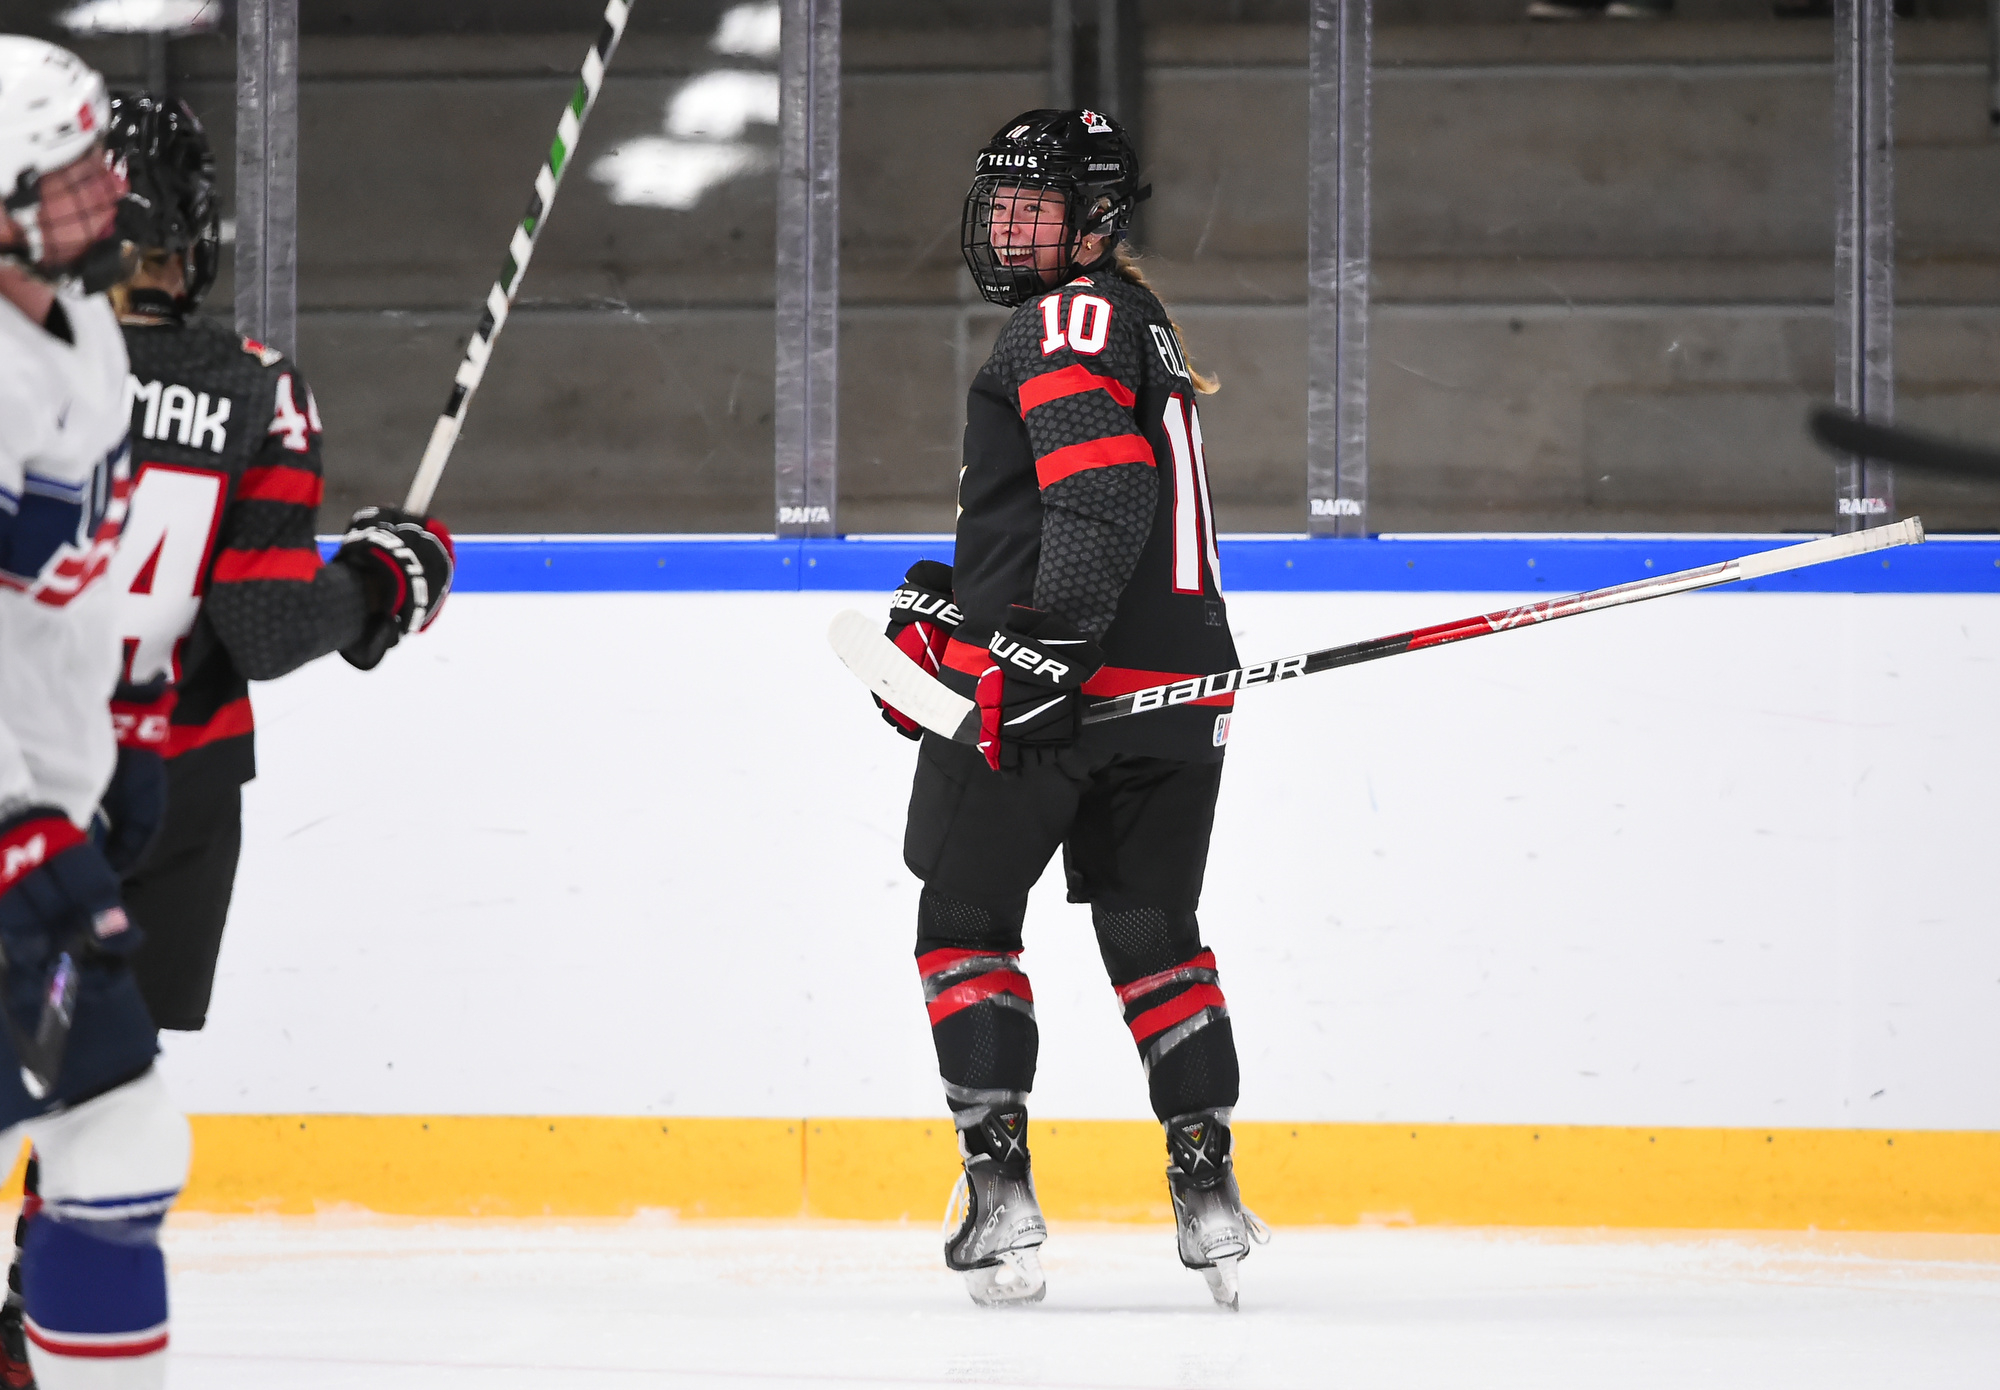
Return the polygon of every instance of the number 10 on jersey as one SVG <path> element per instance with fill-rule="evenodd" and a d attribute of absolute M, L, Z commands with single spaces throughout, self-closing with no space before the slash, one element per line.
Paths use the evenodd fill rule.
<path fill-rule="evenodd" d="M 1205 558 L 1216 593 L 1221 594 L 1220 570 L 1199 415 L 1193 403 L 1176 393 L 1168 398 L 1162 420 L 1174 459 L 1173 585 L 1175 593 L 1203 593 L 1204 587 L 1201 565 Z"/>

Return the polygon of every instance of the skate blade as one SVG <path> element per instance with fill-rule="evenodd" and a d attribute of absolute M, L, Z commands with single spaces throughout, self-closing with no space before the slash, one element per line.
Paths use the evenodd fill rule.
<path fill-rule="evenodd" d="M 1239 1256 L 1221 1256 L 1213 1264 L 1202 1268 L 1201 1272 L 1216 1303 L 1233 1311 L 1239 1311 L 1239 1284 L 1237 1267 Z"/>
<path fill-rule="evenodd" d="M 976 1304 L 988 1307 L 1017 1306 L 1041 1302 L 1047 1290 L 1037 1251 L 1031 1248 L 1003 1252 L 997 1264 L 964 1272 L 968 1293 Z"/>

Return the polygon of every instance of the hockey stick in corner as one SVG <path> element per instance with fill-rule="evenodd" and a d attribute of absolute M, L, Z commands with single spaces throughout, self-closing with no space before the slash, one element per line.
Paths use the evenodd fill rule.
<path fill-rule="evenodd" d="M 1820 407 L 1810 416 L 1810 431 L 1817 442 L 1831 451 L 1925 471 L 1988 481 L 2000 481 L 2000 452 L 1866 420 L 1836 408 Z"/>
<path fill-rule="evenodd" d="M 608 0 L 600 33 L 585 58 L 579 80 L 561 116 L 549 154 L 535 177 L 534 192 L 523 219 L 513 232 L 503 270 L 486 298 L 484 313 L 457 370 L 449 400 L 434 429 L 404 504 L 405 511 L 426 513 L 459 434 L 467 408 L 482 379 L 495 340 L 503 328 L 566 169 L 576 149 L 581 130 L 595 102 L 607 67 L 625 29 L 631 0 Z"/>
<path fill-rule="evenodd" d="M 1087 705 L 1082 722 L 1091 724 L 1557 619 L 1732 582 L 1751 580 L 1883 549 L 1923 542 L 1921 519 L 1913 518 L 1893 525 L 1819 539 L 1657 577 L 1525 605 L 1380 638 L 1302 654 L 1143 689 Z M 879 624 L 850 609 L 835 616 L 828 639 L 843 663 L 879 697 L 932 731 L 960 743 L 976 745 L 980 736 L 978 707 L 922 670 L 882 634 Z"/>

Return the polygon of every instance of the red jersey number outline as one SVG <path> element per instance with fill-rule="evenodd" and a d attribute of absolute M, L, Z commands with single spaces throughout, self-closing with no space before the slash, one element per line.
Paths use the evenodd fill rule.
<path fill-rule="evenodd" d="M 1094 355 L 1102 351 L 1108 340 L 1113 310 L 1110 302 L 1096 295 L 1078 294 L 1070 301 L 1066 333 L 1062 323 L 1061 295 L 1057 293 L 1045 297 L 1040 303 L 1044 324 L 1044 337 L 1041 348 L 1044 357 L 1068 347 L 1079 355 Z"/>
<path fill-rule="evenodd" d="M 1168 397 L 1162 420 L 1173 457 L 1174 473 L 1172 584 L 1175 593 L 1204 593 L 1202 566 L 1205 561 L 1217 593 L 1221 592 L 1220 570 L 1198 409 L 1176 392 Z"/>
<path fill-rule="evenodd" d="M 149 461 L 139 466 L 121 544 L 110 573 L 120 607 L 118 626 L 124 652 L 124 679 L 140 685 L 163 674 L 179 683 L 181 649 L 199 614 L 229 492 L 225 476 L 212 470 Z"/>

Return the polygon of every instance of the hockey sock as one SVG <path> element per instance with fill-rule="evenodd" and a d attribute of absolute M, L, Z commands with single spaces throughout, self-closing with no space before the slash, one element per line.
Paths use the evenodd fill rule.
<path fill-rule="evenodd" d="M 26 1325 L 35 1375 L 41 1390 L 151 1390 L 164 1385 L 168 1322 L 165 1262 L 157 1241 L 159 1228 L 174 1192 L 95 1201 L 51 1202 L 30 1225 L 23 1261 Z"/>
<path fill-rule="evenodd" d="M 1219 985 L 1214 954 L 1201 946 L 1195 913 L 1149 908 L 1119 909 L 1093 905 L 1093 916 L 1101 952 L 1147 1074 L 1152 1109 L 1163 1124 L 1189 1112 L 1232 1108 L 1238 1099 L 1239 1069 L 1226 1002 Z"/>
<path fill-rule="evenodd" d="M 994 911 L 958 900 L 926 887 L 920 897 L 917 963 L 947 1097 L 961 1130 L 978 1126 L 995 1112 L 1020 1110 L 1033 1083 L 1038 1044 L 1031 986 L 1019 966 L 1025 899 L 1009 911 Z"/>

